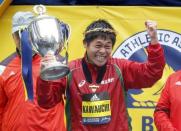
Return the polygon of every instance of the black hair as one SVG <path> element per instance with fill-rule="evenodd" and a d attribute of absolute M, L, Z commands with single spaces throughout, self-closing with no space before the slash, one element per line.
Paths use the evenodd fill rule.
<path fill-rule="evenodd" d="M 96 21 L 93 21 L 86 29 L 84 33 L 84 38 L 83 42 L 88 44 L 95 39 L 99 37 L 101 37 L 103 39 L 111 39 L 113 45 L 111 46 L 114 46 L 116 39 L 116 34 L 114 29 L 111 25 L 110 23 L 105 20 L 101 19 L 100 19 Z"/>

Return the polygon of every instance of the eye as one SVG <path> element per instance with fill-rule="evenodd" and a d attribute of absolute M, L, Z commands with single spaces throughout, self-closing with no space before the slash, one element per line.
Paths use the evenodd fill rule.
<path fill-rule="evenodd" d="M 105 46 L 106 49 L 112 49 L 112 45 L 108 45 L 110 46 Z"/>
<path fill-rule="evenodd" d="M 106 50 L 107 49 L 112 49 L 112 43 L 108 42 L 110 43 L 108 43 L 104 46 Z"/>
<path fill-rule="evenodd" d="M 94 47 L 99 48 L 103 47 L 100 45 L 102 44 L 98 44 Z"/>

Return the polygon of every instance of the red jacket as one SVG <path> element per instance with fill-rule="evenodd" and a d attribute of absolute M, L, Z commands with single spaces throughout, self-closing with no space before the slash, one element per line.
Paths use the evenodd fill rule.
<path fill-rule="evenodd" d="M 159 131 L 181 131 L 181 71 L 178 71 L 170 76 L 168 79 L 162 92 L 159 100 L 156 107 L 154 114 L 154 118 L 155 124 L 158 130 Z"/>
<path fill-rule="evenodd" d="M 2 90 L 3 80 L 1 76 L 0 77 L 0 100 L 3 99 L 3 96 L 2 93 L 3 95 Z M 0 109 L 0 131 L 1 131 L 2 122 L 3 108 L 1 108 Z M 3 101 L 2 103 L 0 101 L 0 108 L 1 107 L 1 105 L 4 105 Z"/>
<path fill-rule="evenodd" d="M 64 93 L 64 88 L 67 87 L 66 92 L 66 98 L 67 103 L 66 108 L 66 114 L 67 118 L 68 130 L 81 131 L 128 131 L 128 117 L 124 95 L 124 91 L 133 88 L 151 87 L 157 80 L 161 78 L 163 70 L 165 64 L 163 51 L 160 45 L 157 45 L 150 45 L 148 49 L 148 62 L 144 63 L 139 63 L 121 59 L 111 58 L 108 60 L 102 81 L 100 83 L 96 83 L 98 72 L 93 65 L 86 63 L 88 68 L 85 72 L 88 70 L 90 71 L 91 75 L 86 77 L 92 77 L 92 83 L 87 81 L 85 77 L 84 69 L 83 59 L 79 59 L 71 62 L 70 65 L 71 71 L 71 75 L 68 75 L 69 79 L 65 78 L 52 82 L 47 82 L 40 79 L 38 81 L 38 98 L 40 106 L 45 108 L 49 108 L 56 105 L 60 100 L 58 96 Z M 123 87 L 123 83 L 121 83 L 121 75 L 115 66 L 116 64 L 121 71 L 124 81 L 124 90 Z"/>
<path fill-rule="evenodd" d="M 2 75 L 3 81 L 0 82 L 0 131 L 54 131 L 61 131 L 65 130 L 64 119 L 64 107 L 63 102 L 60 103 L 53 108 L 47 110 L 42 108 L 37 105 L 36 88 L 36 84 L 37 77 L 39 74 L 39 69 L 40 57 L 37 55 L 33 57 L 33 73 L 32 71 L 34 90 L 34 102 L 32 102 L 25 100 L 25 92 L 22 80 L 21 73 L 21 60 L 18 56 L 13 59 L 7 66 L 5 70 Z"/>

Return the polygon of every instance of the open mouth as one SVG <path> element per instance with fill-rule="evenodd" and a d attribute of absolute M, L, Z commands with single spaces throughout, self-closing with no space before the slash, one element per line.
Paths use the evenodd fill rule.
<path fill-rule="evenodd" d="M 97 61 L 102 62 L 104 62 L 106 60 L 106 56 L 96 56 Z"/>

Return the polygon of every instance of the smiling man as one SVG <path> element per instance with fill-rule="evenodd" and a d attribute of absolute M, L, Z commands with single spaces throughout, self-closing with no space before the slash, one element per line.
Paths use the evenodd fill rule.
<path fill-rule="evenodd" d="M 149 35 L 151 39 L 151 41 L 147 49 L 148 55 L 148 61 L 144 63 L 140 63 L 127 60 L 123 59 L 112 58 L 111 54 L 114 45 L 116 41 L 116 32 L 112 26 L 105 20 L 98 20 L 91 23 L 86 29 L 84 33 L 84 38 L 83 42 L 86 50 L 85 54 L 83 58 L 72 61 L 69 64 L 71 71 L 67 77 L 54 81 L 45 81 L 40 78 L 38 80 L 38 86 L 37 90 L 38 96 L 38 102 L 41 107 L 46 108 L 50 108 L 54 106 L 63 100 L 59 96 L 66 91 L 66 105 L 67 127 L 68 130 L 95 131 L 127 131 L 131 129 L 129 118 L 126 107 L 126 103 L 125 92 L 129 89 L 137 88 L 138 89 L 145 87 L 151 87 L 155 82 L 161 78 L 163 71 L 165 63 L 164 57 L 163 50 L 158 42 L 157 37 L 157 26 L 156 22 L 152 21 L 146 21 L 146 27 Z M 54 56 L 48 55 L 42 59 L 41 63 L 42 67 L 48 65 L 48 61 L 55 59 Z"/>

